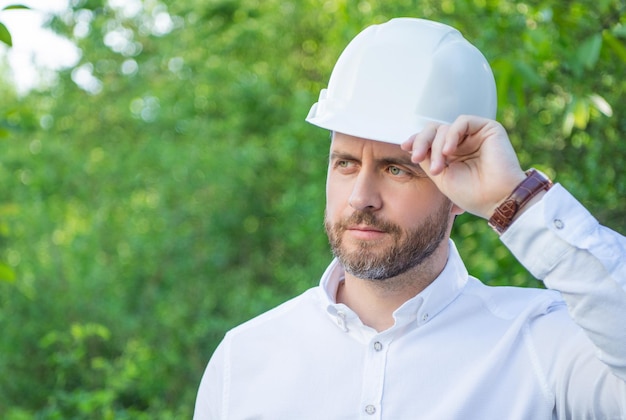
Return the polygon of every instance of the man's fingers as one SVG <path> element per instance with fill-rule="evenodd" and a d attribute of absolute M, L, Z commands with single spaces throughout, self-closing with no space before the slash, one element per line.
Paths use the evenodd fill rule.
<path fill-rule="evenodd" d="M 413 145 L 417 134 L 413 134 L 406 140 L 402 143 L 401 144 L 400 146 L 402 150 L 412 153 Z"/>
<path fill-rule="evenodd" d="M 444 148 L 446 145 L 446 140 L 449 127 L 450 126 L 442 125 L 437 128 L 435 136 L 431 145 L 431 159 L 430 170 L 433 175 L 436 175 L 440 173 L 445 169 L 447 160 L 443 152 Z"/>
<path fill-rule="evenodd" d="M 415 163 L 419 163 L 428 157 L 431 149 L 431 146 L 437 131 L 437 126 L 433 124 L 429 124 L 420 132 L 416 134 L 404 143 L 402 145 L 403 150 L 405 150 L 411 153 L 411 160 Z"/>
<path fill-rule="evenodd" d="M 460 116 L 451 125 L 431 123 L 420 132 L 412 136 L 401 145 L 402 149 L 411 153 L 411 159 L 414 163 L 427 164 L 431 175 L 440 175 L 450 163 L 463 159 L 463 155 L 473 155 L 481 144 L 482 137 L 474 139 L 475 136 L 489 126 L 490 120 L 478 117 Z"/>

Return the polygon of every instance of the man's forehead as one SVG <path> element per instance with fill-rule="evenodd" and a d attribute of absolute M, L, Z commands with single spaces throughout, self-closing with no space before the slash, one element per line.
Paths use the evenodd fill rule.
<path fill-rule="evenodd" d="M 396 144 L 359 137 L 354 136 L 336 132 L 332 134 L 331 139 L 331 144 L 337 144 L 355 147 L 369 147 L 374 148 L 378 150 L 385 150 L 390 152 L 395 151 L 401 151 L 400 146 Z"/>
<path fill-rule="evenodd" d="M 334 133 L 331 140 L 331 154 L 335 153 L 350 154 L 360 154 L 367 153 L 372 154 L 375 158 L 383 160 L 391 160 L 413 166 L 419 166 L 411 162 L 409 153 L 401 149 L 400 145 L 347 135 L 342 133 Z"/>

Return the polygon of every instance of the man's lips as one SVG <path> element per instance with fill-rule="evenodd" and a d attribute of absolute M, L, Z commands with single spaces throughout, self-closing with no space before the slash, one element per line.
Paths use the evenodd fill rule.
<path fill-rule="evenodd" d="M 356 238 L 364 240 L 378 239 L 379 238 L 386 233 L 386 232 L 377 228 L 372 226 L 362 225 L 354 225 L 346 227 L 346 230 L 350 235 Z"/>
<path fill-rule="evenodd" d="M 379 232 L 384 232 L 383 230 L 370 225 L 350 225 L 347 228 L 347 230 L 370 231 Z"/>

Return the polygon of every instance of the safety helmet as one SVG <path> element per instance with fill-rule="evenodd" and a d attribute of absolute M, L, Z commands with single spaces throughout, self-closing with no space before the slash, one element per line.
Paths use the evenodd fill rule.
<path fill-rule="evenodd" d="M 447 25 L 427 20 L 412 18 L 397 18 L 384 23 L 366 28 L 351 41 L 340 56 L 332 72 L 327 88 L 321 90 L 318 102 L 313 105 L 306 119 L 310 123 L 329 130 L 368 139 L 400 144 L 419 131 L 429 122 L 451 123 L 461 114 L 475 115 L 495 119 L 497 103 L 495 81 L 489 64 L 481 52 L 464 38 L 458 30 Z"/>

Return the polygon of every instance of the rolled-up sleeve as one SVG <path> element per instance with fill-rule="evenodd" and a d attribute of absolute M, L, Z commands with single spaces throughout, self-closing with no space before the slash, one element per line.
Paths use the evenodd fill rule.
<path fill-rule="evenodd" d="M 568 192 L 557 183 L 540 201 L 523 213 L 500 238 L 522 264 L 537 278 L 543 280 L 546 287 L 559 291 L 567 304 L 571 318 L 581 327 L 597 349 L 597 357 L 618 377 L 626 382 L 626 238 L 602 225 Z"/>

